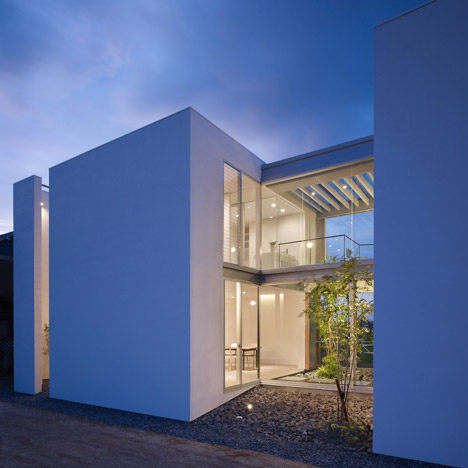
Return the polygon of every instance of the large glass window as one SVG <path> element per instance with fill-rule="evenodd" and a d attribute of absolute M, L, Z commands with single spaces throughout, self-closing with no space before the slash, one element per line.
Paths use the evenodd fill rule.
<path fill-rule="evenodd" d="M 262 189 L 263 206 L 262 215 L 262 269 L 319 263 L 335 258 L 340 259 L 349 253 L 354 256 L 373 258 L 373 223 L 374 189 L 373 161 L 366 161 L 342 167 L 332 168 L 292 180 L 276 183 Z"/>
<path fill-rule="evenodd" d="M 307 341 L 309 324 L 302 313 L 305 307 L 305 294 L 303 290 L 297 290 L 290 287 L 259 287 L 255 285 L 226 280 L 225 285 L 225 387 L 227 388 L 255 381 L 260 378 L 265 379 L 272 379 L 295 373 L 304 370 L 306 366 L 308 349 Z"/>
<path fill-rule="evenodd" d="M 259 220 L 261 219 L 260 213 L 261 209 L 260 200 L 260 184 L 231 166 L 224 163 L 224 182 L 223 257 L 224 262 L 260 269 L 260 259 L 259 255 L 261 228 Z"/>
<path fill-rule="evenodd" d="M 260 194 L 260 184 L 244 174 L 242 174 L 241 194 L 242 206 L 242 260 L 241 264 L 253 268 L 260 269 L 260 262 L 259 253 L 261 230 L 260 221 L 261 217 Z"/>
<path fill-rule="evenodd" d="M 258 380 L 259 362 L 258 329 L 258 287 L 250 284 L 225 280 L 225 289 L 225 384 L 226 388 Z"/>
<path fill-rule="evenodd" d="M 326 254 L 333 256 L 339 257 L 343 256 L 342 249 L 345 248 L 353 254 L 363 258 L 368 257 L 373 258 L 374 230 L 374 210 L 370 211 L 365 211 L 326 219 L 326 235 L 328 239 L 326 247 Z M 340 242 L 333 241 L 339 238 Z"/>
<path fill-rule="evenodd" d="M 294 266 L 303 264 L 304 250 L 304 245 L 296 242 L 302 240 L 306 234 L 306 216 L 300 199 L 295 203 L 290 201 L 264 186 L 262 186 L 262 269 Z M 286 248 L 282 249 L 280 256 L 281 245 L 287 244 Z"/>

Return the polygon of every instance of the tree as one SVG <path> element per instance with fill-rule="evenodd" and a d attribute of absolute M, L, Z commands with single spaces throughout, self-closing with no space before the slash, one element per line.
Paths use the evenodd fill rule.
<path fill-rule="evenodd" d="M 334 271 L 313 284 L 309 292 L 309 304 L 305 312 L 317 325 L 326 354 L 325 363 L 328 373 L 334 375 L 338 391 L 337 400 L 337 417 L 342 420 L 348 421 L 348 400 L 349 390 L 355 381 L 357 361 L 362 349 L 363 338 L 369 333 L 368 320 L 373 311 L 373 301 L 369 301 L 359 294 L 365 292 L 370 292 L 373 284 L 373 273 L 371 267 L 361 265 L 359 258 L 354 257 L 349 250 L 346 257 Z"/>

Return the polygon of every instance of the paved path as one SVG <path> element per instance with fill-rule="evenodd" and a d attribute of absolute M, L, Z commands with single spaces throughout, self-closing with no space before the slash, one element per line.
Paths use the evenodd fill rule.
<path fill-rule="evenodd" d="M 122 427 L 102 424 L 51 411 L 5 403 L 0 403 L 0 467 L 7 467 L 62 467 L 105 466 L 122 467 L 132 466 L 139 467 L 181 467 L 186 468 L 267 467 L 299 468 L 309 466 L 261 453 L 196 442 L 175 437 Z"/>

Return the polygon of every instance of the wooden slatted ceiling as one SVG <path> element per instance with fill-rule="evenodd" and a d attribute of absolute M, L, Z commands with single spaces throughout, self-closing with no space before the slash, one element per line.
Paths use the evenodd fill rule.
<path fill-rule="evenodd" d="M 360 173 L 362 174 L 346 176 L 342 178 L 307 186 L 300 189 L 301 193 L 315 203 L 311 204 L 318 212 L 322 213 L 326 210 L 328 212 L 339 211 L 344 208 L 348 209 L 351 203 L 358 207 L 362 201 L 366 206 L 370 206 L 370 200 L 374 198 L 374 177 L 373 172 Z"/>

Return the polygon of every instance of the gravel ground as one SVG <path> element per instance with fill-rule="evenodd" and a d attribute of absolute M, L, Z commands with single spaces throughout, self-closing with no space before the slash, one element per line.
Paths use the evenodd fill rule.
<path fill-rule="evenodd" d="M 16 394 L 11 390 L 11 381 L 4 381 L 0 383 L 0 400 L 18 404 L 46 409 L 108 424 L 157 432 L 203 442 L 225 445 L 233 448 L 254 450 L 271 454 L 285 458 L 328 468 L 341 467 L 440 467 L 440 466 L 368 453 L 369 443 L 365 436 L 357 442 L 344 440 L 341 436 L 317 428 L 336 417 L 336 397 L 334 393 L 327 394 L 290 391 L 268 387 L 257 387 L 190 423 L 52 399 L 48 397 L 48 391 L 35 396 Z M 363 425 L 372 425 L 372 398 L 368 396 L 358 396 L 350 402 L 351 415 Z M 253 406 L 252 411 L 247 409 L 248 403 Z"/>

